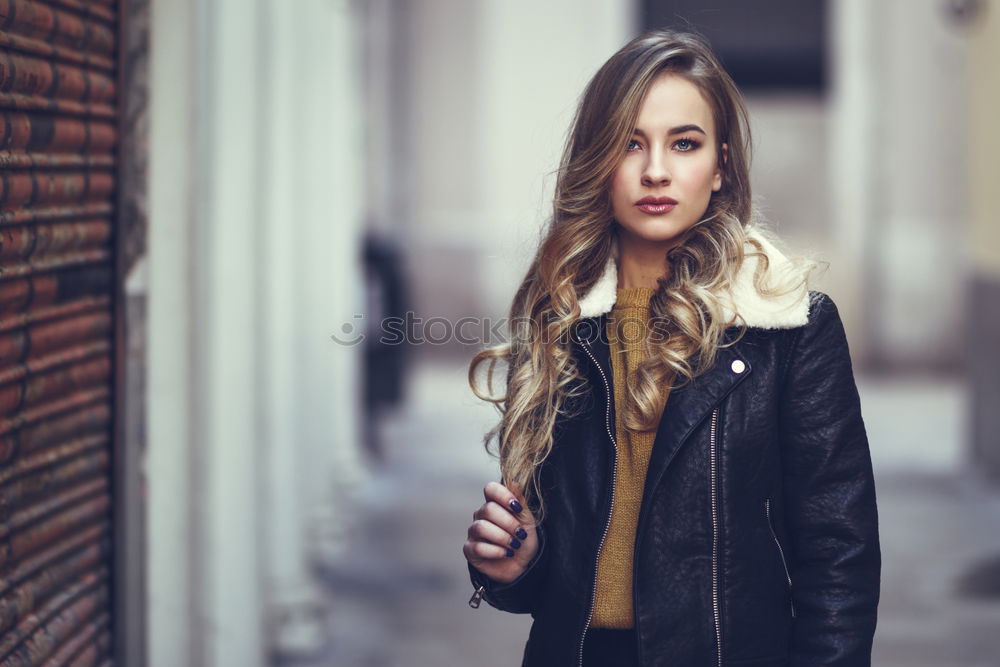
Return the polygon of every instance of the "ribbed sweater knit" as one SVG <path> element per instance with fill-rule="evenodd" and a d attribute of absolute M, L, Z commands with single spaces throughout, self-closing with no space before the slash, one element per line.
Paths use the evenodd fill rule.
<path fill-rule="evenodd" d="M 592 627 L 617 628 L 633 628 L 634 624 L 632 577 L 633 548 L 646 474 L 656 431 L 630 432 L 623 427 L 627 396 L 626 376 L 637 368 L 643 357 L 642 343 L 649 316 L 649 300 L 655 291 L 650 287 L 618 288 L 616 301 L 608 320 L 608 337 L 610 345 L 616 414 L 617 472 L 614 489 L 614 500 L 608 532 L 599 555 Z"/>

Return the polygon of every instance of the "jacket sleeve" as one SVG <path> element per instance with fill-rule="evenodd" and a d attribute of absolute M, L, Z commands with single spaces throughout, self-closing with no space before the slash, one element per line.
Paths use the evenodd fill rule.
<path fill-rule="evenodd" d="M 484 599 L 492 606 L 499 610 L 514 613 L 532 613 L 535 609 L 536 600 L 542 586 L 548 559 L 544 529 L 538 524 L 535 529 L 539 544 L 538 549 L 526 568 L 518 578 L 511 582 L 504 584 L 493 580 L 475 568 L 471 563 L 467 563 L 472 583 L 477 590 L 482 586 Z"/>
<path fill-rule="evenodd" d="M 543 525 L 539 524 L 534 528 L 538 542 L 538 549 L 526 568 L 518 578 L 506 584 L 495 581 L 475 568 L 471 563 L 467 563 L 472 584 L 478 590 L 482 587 L 483 598 L 492 606 L 502 611 L 513 613 L 530 613 L 534 611 L 535 601 L 542 586 L 548 559 Z M 506 388 L 510 386 L 513 368 L 508 366 L 506 377 Z M 533 506 L 533 511 L 537 517 L 537 510 Z"/>
<path fill-rule="evenodd" d="M 790 538 L 792 593 L 797 614 L 793 624 L 789 664 L 793 667 L 869 667 L 880 592 L 881 559 L 875 489 L 870 453 L 844 329 L 836 306 L 828 296 L 815 292 L 808 324 L 800 329 L 791 344 L 780 405 L 782 461 L 785 496 L 785 519 Z"/>

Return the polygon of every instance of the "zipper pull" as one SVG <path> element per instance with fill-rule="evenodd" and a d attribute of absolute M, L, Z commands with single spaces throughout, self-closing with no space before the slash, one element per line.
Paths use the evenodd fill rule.
<path fill-rule="evenodd" d="M 468 603 L 470 607 L 479 609 L 485 590 L 485 586 L 480 585 L 475 591 L 470 599 Z"/>

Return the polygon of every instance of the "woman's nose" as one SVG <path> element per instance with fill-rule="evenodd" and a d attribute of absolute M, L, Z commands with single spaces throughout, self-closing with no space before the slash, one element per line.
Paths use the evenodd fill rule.
<path fill-rule="evenodd" d="M 667 185 L 670 183 L 670 172 L 664 156 L 659 150 L 650 152 L 642 174 L 643 184 L 648 186 Z"/>

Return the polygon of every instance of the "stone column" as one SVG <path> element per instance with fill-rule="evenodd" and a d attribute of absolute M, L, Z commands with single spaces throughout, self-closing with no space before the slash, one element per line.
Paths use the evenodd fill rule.
<path fill-rule="evenodd" d="M 334 344 L 329 335 L 359 312 L 361 287 L 358 260 L 361 223 L 363 159 L 353 5 L 349 0 L 219 0 L 210 4 L 183 0 L 153 0 L 151 21 L 148 396 L 148 663 L 154 667 L 234 665 L 262 667 L 272 655 L 320 649 L 326 628 L 313 564 L 342 548 L 347 513 L 336 508 L 366 477 L 358 452 L 358 349 Z"/>

